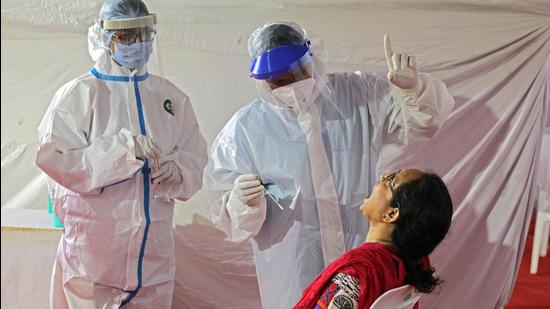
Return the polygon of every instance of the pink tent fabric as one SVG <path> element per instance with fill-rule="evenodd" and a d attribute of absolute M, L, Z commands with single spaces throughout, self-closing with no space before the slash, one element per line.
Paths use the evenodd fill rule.
<path fill-rule="evenodd" d="M 234 308 L 238 309 L 261 308 L 259 293 L 252 256 L 252 248 L 243 244 L 236 244 L 223 239 L 224 233 L 210 225 L 208 221 L 195 215 L 192 225 L 176 226 L 175 230 L 176 260 L 176 278 L 173 308 Z"/>
<path fill-rule="evenodd" d="M 389 170 L 407 166 L 414 166 L 435 171 L 443 177 L 451 192 L 455 210 L 450 234 L 433 254 L 432 261 L 438 273 L 445 281 L 440 293 L 422 297 L 421 302 L 424 308 L 499 308 L 505 305 L 511 295 L 520 262 L 537 191 L 535 179 L 539 168 L 537 163 L 550 99 L 550 26 L 541 25 L 517 37 L 513 37 L 491 50 L 454 62 L 436 65 L 426 70 L 445 81 L 457 104 L 449 120 L 433 140 L 428 143 L 407 147 L 387 146 L 385 167 Z"/>

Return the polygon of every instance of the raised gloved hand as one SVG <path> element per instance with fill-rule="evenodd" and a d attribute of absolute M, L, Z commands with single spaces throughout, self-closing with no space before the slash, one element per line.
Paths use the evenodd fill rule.
<path fill-rule="evenodd" d="M 181 172 L 178 166 L 172 161 L 169 161 L 162 163 L 159 169 L 152 174 L 152 178 L 153 184 L 158 184 L 162 183 L 169 184 L 173 184 L 180 183 L 183 179 Z"/>
<path fill-rule="evenodd" d="M 389 70 L 388 75 L 388 80 L 403 91 L 415 91 L 418 83 L 415 57 L 407 54 L 393 53 L 390 42 L 389 35 L 384 35 L 384 42 L 385 54 Z"/>
<path fill-rule="evenodd" d="M 258 206 L 261 201 L 263 194 L 264 189 L 259 179 L 256 175 L 250 174 L 245 174 L 236 178 L 234 182 L 234 186 L 231 194 L 231 198 L 236 198 L 242 203 L 248 206 L 253 207 Z"/>
<path fill-rule="evenodd" d="M 153 164 L 155 170 L 158 170 L 159 166 L 160 156 L 160 149 L 153 143 L 152 139 L 147 136 L 142 135 L 134 136 L 135 154 L 136 158 L 151 160 Z"/>

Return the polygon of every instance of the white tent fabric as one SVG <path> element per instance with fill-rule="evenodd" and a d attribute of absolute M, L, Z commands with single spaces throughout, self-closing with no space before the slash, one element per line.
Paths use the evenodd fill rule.
<path fill-rule="evenodd" d="M 296 21 L 325 40 L 328 71 L 385 70 L 382 34 L 389 33 L 394 49 L 416 55 L 419 68 L 446 82 L 457 103 L 450 119 L 431 142 L 404 148 L 390 144 L 385 150 L 385 166 L 392 168 L 412 165 L 432 170 L 442 175 L 449 186 L 455 205 L 455 214 L 450 235 L 431 257 L 434 265 L 445 282 L 439 294 L 422 297 L 423 308 L 499 308 L 507 302 L 514 284 L 534 203 L 538 155 L 550 98 L 550 2 L 542 0 L 486 0 L 348 1 L 326 0 L 264 1 L 167 0 L 147 2 L 151 11 L 158 14 L 162 64 L 167 76 L 190 96 L 204 135 L 210 142 L 236 110 L 257 95 L 248 74 L 249 60 L 246 50 L 248 35 L 257 27 L 267 21 L 279 19 Z M 1 206 L 11 208 L 45 208 L 47 197 L 44 177 L 33 164 L 37 140 L 36 129 L 56 89 L 66 82 L 89 69 L 92 63 L 87 53 L 86 30 L 96 17 L 102 2 L 97 0 L 3 0 L 1 11 L 1 99 L 2 103 L 1 134 Z M 254 275 L 253 268 L 241 266 L 238 273 L 234 273 L 236 263 L 251 263 L 250 257 L 244 259 L 234 252 L 249 253 L 247 244 L 233 247 L 212 240 L 212 247 L 204 246 L 208 239 L 221 238 L 219 233 L 205 229 L 202 233 L 189 233 L 199 257 L 202 253 L 207 259 L 185 259 L 186 251 L 178 251 L 193 276 L 179 271 L 174 307 L 248 307 L 243 303 L 230 298 L 213 302 L 207 297 L 237 278 L 243 289 L 257 290 L 252 280 L 241 280 Z M 205 190 L 176 209 L 176 221 L 188 231 L 193 231 L 192 218 L 194 214 L 209 216 Z M 201 269 L 210 274 L 216 269 L 218 276 L 200 276 Z"/>

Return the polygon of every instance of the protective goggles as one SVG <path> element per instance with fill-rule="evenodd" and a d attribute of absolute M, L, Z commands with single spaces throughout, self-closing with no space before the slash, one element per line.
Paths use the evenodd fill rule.
<path fill-rule="evenodd" d="M 123 29 L 115 30 L 111 37 L 114 42 L 124 44 L 129 44 L 137 42 L 144 42 L 151 41 L 155 38 L 156 32 L 154 29 L 147 27 L 141 28 Z"/>

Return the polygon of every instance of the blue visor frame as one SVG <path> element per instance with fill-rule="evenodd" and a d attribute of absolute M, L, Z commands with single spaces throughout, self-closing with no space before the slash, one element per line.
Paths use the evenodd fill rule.
<path fill-rule="evenodd" d="M 253 60 L 250 68 L 251 76 L 256 79 L 263 80 L 271 79 L 294 71 L 299 64 L 298 62 L 303 56 L 309 52 L 309 48 L 307 43 L 302 45 L 298 44 L 283 45 L 269 50 L 263 53 Z"/>

